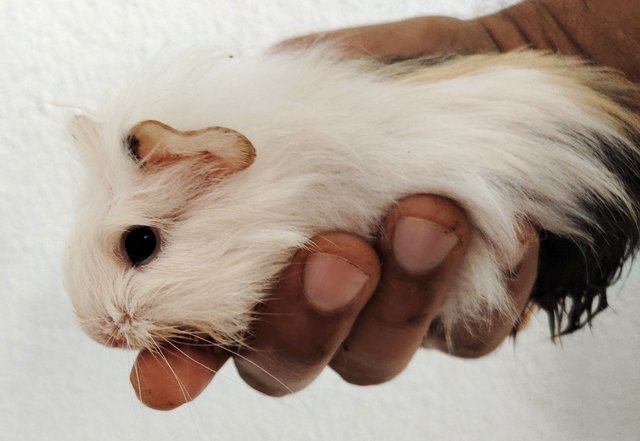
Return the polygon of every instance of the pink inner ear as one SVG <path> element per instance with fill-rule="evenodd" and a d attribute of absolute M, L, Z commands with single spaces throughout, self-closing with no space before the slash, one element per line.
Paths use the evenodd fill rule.
<path fill-rule="evenodd" d="M 129 141 L 136 156 L 142 160 L 144 164 L 154 165 L 167 165 L 181 159 L 202 155 L 216 160 L 229 173 L 233 173 L 243 170 L 253 163 L 256 155 L 255 149 L 249 140 L 241 134 L 231 129 L 216 126 L 194 131 L 180 131 L 158 121 L 148 120 L 135 125 L 130 132 Z"/>

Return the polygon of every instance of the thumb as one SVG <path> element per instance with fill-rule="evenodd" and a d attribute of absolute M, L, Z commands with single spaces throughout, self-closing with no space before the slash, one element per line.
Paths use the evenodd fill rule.
<path fill-rule="evenodd" d="M 224 350 L 208 346 L 194 346 L 182 344 L 171 344 L 161 348 L 157 351 L 144 350 L 140 352 L 135 362 L 130 375 L 130 381 L 138 398 L 146 405 L 157 410 L 171 410 L 197 397 L 204 389 L 224 363 L 229 355 Z"/>

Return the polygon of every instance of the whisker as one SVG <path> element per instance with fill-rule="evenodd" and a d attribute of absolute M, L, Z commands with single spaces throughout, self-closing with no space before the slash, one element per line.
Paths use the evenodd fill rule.
<path fill-rule="evenodd" d="M 285 383 L 267 370 L 256 363 L 227 347 L 214 342 L 208 342 L 212 345 L 229 353 L 233 356 L 239 358 L 255 367 L 260 371 L 275 381 L 284 388 L 288 393 L 293 394 L 295 391 L 285 384 Z M 192 334 L 193 337 L 202 339 L 208 341 L 202 337 L 196 334 Z"/>
<path fill-rule="evenodd" d="M 211 372 L 215 374 L 217 374 L 218 370 L 211 368 L 196 360 L 192 357 L 187 354 L 183 351 L 177 346 L 169 340 L 168 339 L 164 339 L 168 344 L 179 352 L 186 358 L 194 363 Z"/>
<path fill-rule="evenodd" d="M 136 379 L 138 394 L 139 400 L 144 403 L 144 401 L 142 395 L 142 390 L 141 386 L 139 373 L 137 365 L 134 360 L 133 367 Z"/>
<path fill-rule="evenodd" d="M 85 323 L 96 322 L 104 321 L 104 318 L 99 317 L 99 318 L 94 317 L 92 318 L 83 318 L 77 317 L 76 320 L 81 323 Z"/>
<path fill-rule="evenodd" d="M 192 401 L 192 399 L 190 395 L 177 375 L 175 371 L 164 354 L 162 352 L 157 344 L 158 343 L 154 343 L 157 347 L 159 353 L 162 358 L 172 374 L 176 380 L 185 401 L 185 403 Z"/>
<path fill-rule="evenodd" d="M 165 362 L 176 379 L 185 400 L 185 404 L 193 401 L 194 396 L 193 398 L 189 393 L 184 385 L 168 361 L 166 357 L 160 350 L 159 344 L 154 343 L 158 350 L 161 354 Z M 209 436 L 202 432 L 202 417 L 198 413 L 196 407 L 190 407 L 191 417 L 194 421 L 197 431 L 206 438 L 210 440 L 211 439 Z M 193 361 L 198 363 L 186 354 L 167 340 L 168 343 L 170 344 L 185 356 L 189 358 Z M 200 418 L 200 422 L 196 421 Z M 196 416 L 193 416 L 195 412 Z"/>
<path fill-rule="evenodd" d="M 253 361 L 226 346 L 222 345 L 197 333 L 183 328 L 174 328 L 175 334 L 180 334 L 185 335 L 197 340 L 201 340 L 203 344 L 209 345 L 220 349 L 227 352 L 231 355 L 240 359 L 248 363 L 253 366 L 283 387 L 288 393 L 292 394 L 295 392 L 288 385 L 264 368 Z M 167 338 L 162 339 L 177 349 L 175 345 Z M 208 369 L 211 369 L 199 363 L 198 364 Z M 248 347 L 245 344 L 244 347 Z M 194 361 L 189 357 L 193 362 Z"/>
<path fill-rule="evenodd" d="M 164 341 L 170 345 L 186 358 L 196 364 L 213 373 L 217 376 L 221 376 L 226 379 L 236 384 L 242 385 L 243 383 L 232 378 L 226 375 L 218 374 L 219 370 L 216 370 L 207 366 L 196 360 L 181 350 L 172 342 L 168 339 L 163 338 Z M 207 346 L 211 346 L 209 343 Z M 205 346 L 204 344 L 201 346 Z M 179 343 L 182 344 L 184 343 Z"/>

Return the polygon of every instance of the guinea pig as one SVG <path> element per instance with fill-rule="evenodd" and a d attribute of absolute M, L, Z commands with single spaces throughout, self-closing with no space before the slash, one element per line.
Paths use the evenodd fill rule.
<path fill-rule="evenodd" d="M 344 59 L 333 48 L 319 47 L 244 57 L 223 57 L 198 50 L 151 67 L 94 117 L 76 116 L 70 128 L 87 173 L 65 264 L 65 284 L 82 327 L 93 339 L 111 346 L 149 348 L 192 331 L 223 345 L 241 344 L 252 321 L 254 308 L 264 299 L 297 248 L 308 246 L 314 234 L 341 229 L 375 241 L 381 220 L 394 202 L 408 195 L 427 193 L 449 197 L 465 210 L 472 226 L 471 244 L 440 318 L 446 328 L 494 310 L 517 317 L 505 289 L 506 277 L 497 263 L 518 259 L 518 225 L 525 220 L 536 226 L 541 237 L 540 271 L 531 299 L 550 313 L 553 334 L 571 332 L 589 322 L 594 314 L 606 307 L 606 288 L 617 278 L 625 261 L 633 255 L 639 241 L 640 90 L 617 73 L 574 59 L 527 51 L 489 55 L 455 56 L 384 63 L 367 59 Z"/>

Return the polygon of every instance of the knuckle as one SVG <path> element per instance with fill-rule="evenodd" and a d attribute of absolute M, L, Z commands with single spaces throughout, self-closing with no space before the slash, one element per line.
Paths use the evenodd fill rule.
<path fill-rule="evenodd" d="M 375 324 L 378 328 L 387 330 L 387 332 L 396 334 L 400 333 L 405 334 L 409 334 L 418 333 L 424 336 L 431 318 L 431 314 L 424 311 L 417 312 L 413 311 L 406 311 L 401 314 L 395 314 L 392 316 L 386 315 L 384 310 L 380 313 L 370 315 Z"/>
<path fill-rule="evenodd" d="M 500 342 L 491 342 L 489 343 L 474 339 L 460 343 L 454 343 L 453 347 L 449 350 L 449 354 L 462 358 L 475 359 L 488 355 L 496 349 Z"/>
<path fill-rule="evenodd" d="M 404 365 L 400 365 L 396 363 L 385 363 L 362 354 L 350 352 L 350 348 L 344 346 L 342 352 L 330 362 L 330 367 L 345 381 L 354 385 L 364 386 L 381 384 L 389 381 L 399 374 L 404 369 Z"/>
<path fill-rule="evenodd" d="M 483 338 L 477 334 L 472 334 L 467 330 L 461 332 L 460 329 L 455 329 L 449 332 L 445 331 L 444 327 L 439 319 L 432 323 L 426 336 L 427 346 L 456 357 L 471 359 L 476 359 L 487 355 L 497 348 L 504 339 L 497 336 L 490 337 L 485 333 Z"/>
<path fill-rule="evenodd" d="M 259 392 L 265 395 L 272 397 L 282 397 L 288 395 L 293 392 L 282 387 L 274 387 L 271 385 L 267 385 L 261 382 L 244 379 L 244 380 L 250 387 Z"/>
<path fill-rule="evenodd" d="M 353 366 L 348 367 L 346 366 L 338 367 L 340 366 L 333 367 L 332 367 L 343 380 L 350 384 L 361 386 L 379 385 L 389 381 L 395 377 L 400 372 L 380 369 L 382 368 L 362 368 L 364 367 L 357 368 Z"/>
<path fill-rule="evenodd" d="M 315 370 L 318 366 L 325 365 L 333 354 L 333 351 L 325 345 L 319 345 L 312 348 L 306 348 L 306 350 L 297 352 L 286 357 L 287 358 L 282 361 L 289 366 L 292 371 L 302 372 L 310 370 Z"/>
<path fill-rule="evenodd" d="M 317 353 L 305 350 L 304 354 L 264 353 L 262 357 L 258 357 L 251 360 L 247 358 L 235 358 L 234 360 L 238 373 L 244 382 L 254 389 L 266 395 L 274 397 L 281 397 L 299 391 L 308 385 L 321 371 L 326 365 L 331 353 L 325 348 L 319 348 Z"/>
<path fill-rule="evenodd" d="M 281 382 L 276 381 L 268 375 L 262 373 L 250 372 L 238 366 L 238 373 L 244 382 L 253 389 L 268 396 L 275 397 L 282 397 L 294 392 L 292 388 Z"/>
<path fill-rule="evenodd" d="M 295 391 L 290 385 L 288 380 L 284 377 L 271 361 L 257 360 L 252 360 L 235 358 L 234 361 L 238 374 L 244 382 L 252 388 L 266 395 L 274 397 L 282 397 Z"/>

